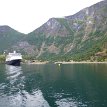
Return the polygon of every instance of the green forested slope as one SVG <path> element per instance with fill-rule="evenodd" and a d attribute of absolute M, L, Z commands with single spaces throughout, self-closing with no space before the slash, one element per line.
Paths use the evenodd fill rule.
<path fill-rule="evenodd" d="M 40 27 L 37 29 L 26 35 L 19 33 L 12 29 L 6 31 L 5 29 L 4 32 L 0 31 L 0 51 L 11 49 L 15 49 L 22 52 L 22 53 L 30 56 L 36 59 L 51 60 L 63 60 L 67 61 L 72 60 L 79 60 L 77 61 L 86 60 L 92 60 L 90 61 L 97 60 L 106 60 L 107 52 L 107 2 L 106 0 L 86 8 L 73 15 L 64 17 L 65 18 L 52 18 L 50 19 Z"/>

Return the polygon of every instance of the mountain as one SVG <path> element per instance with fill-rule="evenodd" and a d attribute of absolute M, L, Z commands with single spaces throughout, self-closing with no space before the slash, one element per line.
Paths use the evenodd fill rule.
<path fill-rule="evenodd" d="M 47 22 L 37 29 L 30 33 L 28 35 L 26 39 L 31 45 L 35 45 L 36 46 L 35 50 L 37 59 L 39 57 L 45 57 L 47 58 L 52 57 L 50 58 L 59 57 L 74 57 L 78 59 L 79 57 L 88 59 L 91 56 L 95 55 L 96 52 L 102 51 L 106 48 L 107 36 L 107 1 L 102 1 L 90 7 L 84 9 L 75 14 L 70 16 L 66 16 L 65 18 L 52 18 L 47 21 Z"/>
<path fill-rule="evenodd" d="M 18 36 L 17 42 L 13 43 L 14 39 L 13 40 L 13 41 L 9 43 L 12 43 L 12 46 L 8 45 L 11 49 L 15 49 L 20 51 L 24 53 L 39 59 L 50 60 L 92 60 L 98 58 L 98 59 L 103 57 L 105 59 L 107 55 L 107 1 L 105 0 L 84 9 L 73 15 L 64 17 L 65 18 L 52 18 L 50 19 L 40 27 L 30 33 L 25 36 L 22 36 L 22 33 L 19 37 L 18 35 L 19 33 L 16 35 L 15 40 Z"/>
<path fill-rule="evenodd" d="M 7 51 L 11 50 L 12 46 L 16 44 L 16 42 L 20 41 L 24 34 L 21 33 L 8 26 L 4 25 L 5 26 L 0 26 L 0 53 L 3 53 L 4 51 L 9 52 Z"/>

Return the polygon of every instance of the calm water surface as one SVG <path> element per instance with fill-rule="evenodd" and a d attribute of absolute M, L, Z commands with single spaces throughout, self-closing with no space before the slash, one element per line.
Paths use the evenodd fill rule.
<path fill-rule="evenodd" d="M 19 67 L 10 66 L 6 65 L 0 65 L 0 107 L 107 107 L 107 64 L 63 64 L 60 66 L 53 64 L 49 64 L 45 65 L 23 65 Z"/>

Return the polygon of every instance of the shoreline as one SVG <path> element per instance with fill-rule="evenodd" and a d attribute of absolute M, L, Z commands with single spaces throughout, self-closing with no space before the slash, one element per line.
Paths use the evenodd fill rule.
<path fill-rule="evenodd" d="M 24 63 L 27 64 L 51 64 L 49 63 L 56 64 L 107 64 L 107 62 L 95 62 L 97 61 L 93 62 L 89 62 L 85 61 L 78 62 L 72 61 L 74 62 L 59 62 L 61 61 L 57 62 L 52 62 L 44 61 L 46 62 L 41 62 L 37 61 L 39 62 L 34 62 Z"/>
<path fill-rule="evenodd" d="M 107 64 L 107 62 L 92 62 L 82 61 L 80 62 L 55 62 L 55 64 L 60 64 L 58 63 L 65 64 L 104 64 L 102 63 Z"/>

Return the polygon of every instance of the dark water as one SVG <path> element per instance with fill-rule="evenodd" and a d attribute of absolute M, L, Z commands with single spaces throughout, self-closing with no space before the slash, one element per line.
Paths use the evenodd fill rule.
<path fill-rule="evenodd" d="M 0 107 L 107 107 L 107 64 L 68 64 L 59 66 L 54 64 L 50 64 L 46 65 L 23 65 L 19 67 L 10 66 L 6 65 L 0 65 Z"/>

